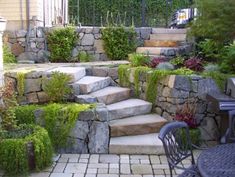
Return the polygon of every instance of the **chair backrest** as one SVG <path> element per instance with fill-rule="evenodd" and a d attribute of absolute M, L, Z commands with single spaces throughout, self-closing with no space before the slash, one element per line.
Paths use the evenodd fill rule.
<path fill-rule="evenodd" d="M 192 164 L 195 164 L 195 162 L 192 151 L 192 146 L 189 133 L 189 129 L 186 123 L 182 122 L 175 121 L 167 124 L 161 128 L 159 135 L 159 139 L 162 141 L 166 155 L 167 159 L 170 169 L 171 170 L 179 163 L 186 158 L 191 156 L 192 162 Z"/>

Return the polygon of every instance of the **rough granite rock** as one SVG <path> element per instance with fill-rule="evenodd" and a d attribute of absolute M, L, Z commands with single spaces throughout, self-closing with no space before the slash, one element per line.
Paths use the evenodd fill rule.
<path fill-rule="evenodd" d="M 76 121 L 75 127 L 72 129 L 69 136 L 72 138 L 74 138 L 84 140 L 87 138 L 89 131 L 89 129 L 88 122 L 82 121 Z"/>
<path fill-rule="evenodd" d="M 94 121 L 91 126 L 90 129 L 90 131 L 88 135 L 89 139 L 88 147 L 89 149 L 89 153 L 108 153 L 109 141 L 109 126 L 107 122 L 100 122 Z"/>

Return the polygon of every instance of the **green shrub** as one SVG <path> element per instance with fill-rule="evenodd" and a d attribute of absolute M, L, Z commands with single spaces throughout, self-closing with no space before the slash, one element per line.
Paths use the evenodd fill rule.
<path fill-rule="evenodd" d="M 211 39 L 217 42 L 218 43 L 222 44 L 232 40 L 235 35 L 235 1 L 233 0 L 197 0 L 196 6 L 198 9 L 200 14 L 197 18 L 197 19 L 193 24 L 191 28 L 192 34 L 198 37 L 206 38 Z"/>
<path fill-rule="evenodd" d="M 45 82 L 45 84 L 44 88 L 43 88 L 45 92 L 48 96 L 50 101 L 55 102 L 60 102 L 66 99 L 72 92 L 71 86 L 70 88 L 69 85 L 68 85 L 71 79 L 69 75 L 63 73 L 57 72 L 53 72 L 50 78 L 43 78 L 43 82 Z"/>
<path fill-rule="evenodd" d="M 40 122 L 45 128 L 47 130 L 52 143 L 55 149 L 66 146 L 67 138 L 71 130 L 75 125 L 75 124 L 80 112 L 91 108 L 93 106 L 91 105 L 69 104 L 59 104 L 53 103 L 44 106 L 40 105 L 29 105 L 17 107 L 15 112 L 16 114 L 16 119 L 17 119 L 19 123 L 33 123 L 33 124 L 37 123 L 34 114 L 36 110 L 40 111 L 41 112 L 40 117 Z"/>
<path fill-rule="evenodd" d="M 81 51 L 78 56 L 80 62 L 88 62 L 92 61 L 92 56 L 85 52 L 86 51 Z"/>
<path fill-rule="evenodd" d="M 78 38 L 74 29 L 75 28 L 71 28 L 67 27 L 67 28 L 58 29 L 53 31 L 49 33 L 47 37 L 48 43 L 48 48 L 51 53 L 50 56 L 50 61 L 53 62 L 69 62 L 71 58 L 71 52 L 75 44 L 76 41 L 77 43 Z"/>
<path fill-rule="evenodd" d="M 230 44 L 232 45 L 226 46 L 225 45 L 224 50 L 221 54 L 221 62 L 222 60 L 220 67 L 222 72 L 227 73 L 235 73 L 235 44 Z"/>
<path fill-rule="evenodd" d="M 161 62 L 163 63 L 159 63 L 156 68 L 156 69 L 161 70 L 174 70 L 174 67 L 171 63 L 167 62 Z"/>
<path fill-rule="evenodd" d="M 205 59 L 209 60 L 216 61 L 220 58 L 219 57 L 221 50 L 223 47 L 224 46 L 220 44 L 214 40 L 210 39 L 206 39 L 206 40 L 199 42 L 198 46 L 200 55 L 202 55 Z"/>
<path fill-rule="evenodd" d="M 181 56 L 178 56 L 170 60 L 170 63 L 178 67 L 180 67 L 184 65 L 185 58 Z"/>
<path fill-rule="evenodd" d="M 9 46 L 3 45 L 3 62 L 6 63 L 16 63 L 16 61 L 17 63 L 16 58 L 12 53 L 8 47 Z"/>
<path fill-rule="evenodd" d="M 134 51 L 136 47 L 136 33 L 133 28 L 128 28 L 112 26 L 113 27 L 107 27 L 102 30 L 102 38 L 104 41 L 104 48 L 107 55 L 110 59 L 115 60 L 122 60 L 127 58 L 128 54 L 134 52 Z"/>
<path fill-rule="evenodd" d="M 129 61 L 130 61 L 132 66 L 134 67 L 143 66 L 148 66 L 150 62 L 150 57 L 143 55 L 144 54 L 132 53 L 134 54 L 129 54 Z"/>
<path fill-rule="evenodd" d="M 26 147 L 27 144 L 31 142 L 33 143 L 33 149 L 35 160 L 35 169 L 40 170 L 50 165 L 52 161 L 52 156 L 53 152 L 51 143 L 50 139 L 46 130 L 38 126 L 26 125 L 21 125 L 17 130 L 13 131 L 0 131 L 0 140 L 1 138 L 0 145 L 0 167 L 8 174 L 15 176 L 18 174 L 27 174 L 30 169 L 28 161 L 28 153 Z M 19 136 L 20 132 L 24 133 Z"/>

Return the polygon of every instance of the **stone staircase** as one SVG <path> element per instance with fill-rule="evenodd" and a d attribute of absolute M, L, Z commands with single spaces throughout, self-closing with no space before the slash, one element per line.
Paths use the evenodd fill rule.
<path fill-rule="evenodd" d="M 157 28 L 153 28 L 152 30 L 152 34 L 150 34 L 150 39 L 144 41 L 144 46 L 142 47 L 138 47 L 136 51 L 137 53 L 141 53 L 147 55 L 148 55 L 152 58 L 157 57 L 164 57 L 171 58 L 177 55 L 181 55 L 190 53 L 192 49 L 192 45 L 191 44 L 187 42 L 187 29 L 175 29 Z"/>
<path fill-rule="evenodd" d="M 111 78 L 109 77 L 86 76 L 84 71 L 86 68 L 76 67 L 72 69 L 68 68 L 68 70 L 60 68 L 55 70 L 64 72 L 70 75 L 73 79 L 73 83 L 70 84 L 73 88 L 76 99 L 75 100 L 80 103 L 93 103 L 97 102 L 105 104 L 108 110 L 109 114 L 110 136 L 109 153 L 120 154 L 124 154 L 128 153 L 133 154 L 164 154 L 162 144 L 158 138 L 158 133 L 160 129 L 167 121 L 163 118 L 157 114 L 151 113 L 152 108 L 152 104 L 148 102 L 143 100 L 130 97 L 130 89 L 114 86 Z"/>

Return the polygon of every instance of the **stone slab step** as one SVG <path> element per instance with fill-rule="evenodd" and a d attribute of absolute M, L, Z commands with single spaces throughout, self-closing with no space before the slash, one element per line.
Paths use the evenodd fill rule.
<path fill-rule="evenodd" d="M 179 42 L 177 41 L 170 41 L 172 40 L 167 41 L 151 40 L 145 40 L 144 43 L 144 47 L 175 47 L 179 46 Z"/>
<path fill-rule="evenodd" d="M 113 137 L 110 139 L 109 152 L 111 154 L 152 154 L 159 155 L 164 154 L 164 151 L 162 143 L 158 138 L 158 134 L 157 133 L 153 133 L 153 134 L 140 135 L 134 136 Z"/>
<path fill-rule="evenodd" d="M 177 29 L 163 28 L 152 28 L 152 33 L 155 34 L 186 34 L 188 29 Z"/>
<path fill-rule="evenodd" d="M 90 76 L 86 76 L 84 77 L 75 83 L 73 84 L 75 85 L 79 85 L 80 93 L 83 94 L 87 94 L 104 88 L 110 85 L 111 81 L 111 78 L 109 77 L 100 77 Z"/>
<path fill-rule="evenodd" d="M 108 105 L 107 108 L 109 110 L 109 114 L 110 120 L 120 119 L 123 118 L 132 116 L 145 114 L 150 113 L 152 108 L 152 104 L 149 102 L 143 100 L 137 99 L 130 99 Z"/>
<path fill-rule="evenodd" d="M 136 49 L 136 53 L 140 53 L 150 55 L 155 55 L 172 56 L 186 54 L 191 52 L 192 48 L 190 45 L 183 45 L 185 46 L 173 47 L 139 47 Z"/>
<path fill-rule="evenodd" d="M 96 98 L 98 102 L 99 102 L 103 103 L 107 105 L 124 100 L 128 99 L 130 96 L 130 90 L 129 88 L 125 88 L 119 87 L 110 86 L 103 89 L 99 90 L 95 92 L 90 93 L 90 95 Z"/>
<path fill-rule="evenodd" d="M 53 72 L 59 72 L 64 73 L 70 76 L 71 78 L 70 84 L 71 83 L 75 82 L 77 81 L 85 76 L 86 74 L 85 68 L 81 67 L 58 67 L 47 71 L 46 74 L 48 75 L 49 73 L 49 75 Z"/>
<path fill-rule="evenodd" d="M 165 41 L 169 40 L 178 41 L 186 41 L 187 35 L 185 34 L 150 34 L 150 40 L 160 40 Z"/>
<path fill-rule="evenodd" d="M 116 120 L 110 121 L 109 126 L 110 124 L 111 132 L 111 137 L 126 136 L 135 135 L 139 135 L 153 133 L 159 132 L 161 128 L 167 121 L 167 120 L 163 118 L 159 115 L 155 114 L 146 114 L 148 115 L 143 115 L 135 116 L 127 118 Z"/>

